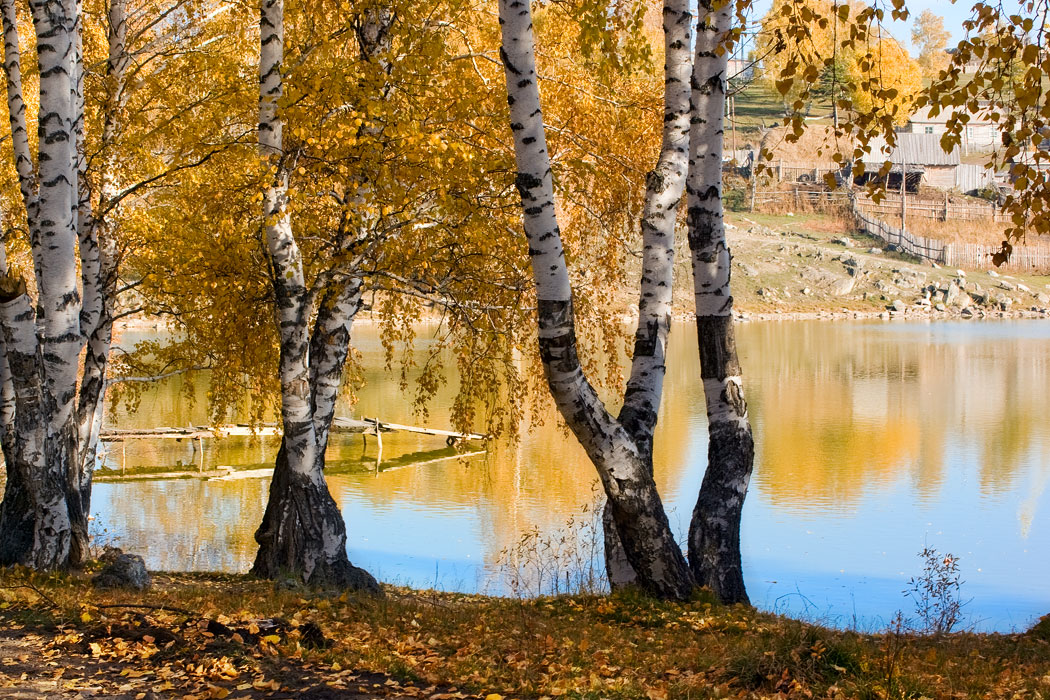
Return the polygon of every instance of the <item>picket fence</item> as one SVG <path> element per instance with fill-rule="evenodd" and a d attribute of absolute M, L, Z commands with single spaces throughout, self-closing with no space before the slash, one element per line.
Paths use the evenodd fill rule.
<path fill-rule="evenodd" d="M 927 261 L 950 267 L 969 269 L 993 269 L 992 255 L 1000 250 L 996 245 L 949 243 L 910 234 L 879 219 L 867 212 L 854 199 L 853 212 L 859 229 L 865 233 L 897 247 L 902 251 Z M 1008 261 L 997 269 L 1014 272 L 1041 273 L 1050 272 L 1050 244 L 1016 244 Z"/>

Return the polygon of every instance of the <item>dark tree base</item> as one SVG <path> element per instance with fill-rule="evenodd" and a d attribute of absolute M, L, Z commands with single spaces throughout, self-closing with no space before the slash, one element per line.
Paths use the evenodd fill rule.
<path fill-rule="evenodd" d="M 15 470 L 9 468 L 7 472 L 7 481 L 3 500 L 0 506 L 0 566 L 8 566 L 16 564 L 25 564 L 31 560 L 35 519 L 32 504 L 28 493 Z"/>
<path fill-rule="evenodd" d="M 724 604 L 750 604 L 742 573 L 740 542 L 740 525 L 742 509 L 753 464 L 754 448 L 752 432 L 723 424 L 712 428 L 709 440 L 709 462 L 692 519 L 689 541 L 689 562 L 698 585 L 709 588 Z"/>
<path fill-rule="evenodd" d="M 344 521 L 321 476 L 314 480 L 307 475 L 293 472 L 289 466 L 283 443 L 278 454 L 264 519 L 255 536 L 260 547 L 251 573 L 261 578 L 280 581 L 290 579 L 299 584 L 315 587 L 359 591 L 380 595 L 380 585 L 369 573 L 351 564 L 346 554 L 346 538 Z"/>

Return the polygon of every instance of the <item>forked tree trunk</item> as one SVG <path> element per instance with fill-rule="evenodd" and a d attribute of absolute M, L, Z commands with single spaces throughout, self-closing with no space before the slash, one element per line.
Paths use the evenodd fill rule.
<path fill-rule="evenodd" d="M 3 359 L 4 429 L 1 437 L 8 467 L 8 487 L 0 512 L 0 563 L 20 562 L 43 569 L 78 564 L 87 559 L 91 482 L 102 415 L 116 281 L 116 256 L 99 243 L 99 223 L 93 216 L 84 150 L 84 79 L 80 2 L 39 0 L 30 3 L 37 35 L 41 106 L 39 152 L 35 165 L 28 141 L 16 9 L 14 0 L 0 0 L 4 34 L 4 64 L 15 167 L 28 220 L 38 301 L 34 311 L 22 281 L 9 275 L 5 259 L 0 267 L 0 322 L 3 326 Z M 123 89 L 126 27 L 122 19 L 126 0 L 111 0 L 111 26 L 108 78 Z M 112 145 L 119 101 L 104 110 L 109 135 L 103 134 L 103 146 Z M 112 158 L 106 153 L 101 169 L 105 178 Z M 78 366 L 78 355 L 87 343 L 83 366 Z M 78 290 L 76 258 L 81 261 Z"/>
<path fill-rule="evenodd" d="M 688 223 L 695 296 L 701 375 L 705 392 L 709 429 L 708 464 L 691 522 L 689 538 L 689 562 L 698 583 L 709 588 L 725 603 L 748 602 L 741 568 L 740 535 L 741 514 L 753 466 L 754 448 L 735 345 L 730 288 L 731 255 L 725 237 L 722 198 L 723 121 L 728 52 L 719 50 L 731 26 L 732 4 L 718 0 L 700 0 L 692 88 L 692 124 L 688 189 Z"/>
<path fill-rule="evenodd" d="M 692 593 L 693 580 L 681 550 L 675 540 L 653 478 L 652 439 L 662 391 L 669 313 L 675 215 L 683 190 L 687 164 L 689 41 L 691 16 L 685 0 L 667 0 L 664 5 L 664 25 L 667 50 L 664 138 L 660 161 L 648 180 L 642 228 L 645 249 L 640 296 L 640 315 L 632 371 L 619 420 L 611 416 L 584 375 L 577 354 L 571 289 L 555 209 L 550 159 L 547 150 L 536 74 L 531 9 L 528 0 L 500 0 L 499 11 L 502 36 L 501 56 L 504 62 L 518 173 L 516 183 L 522 201 L 525 229 L 537 292 L 538 336 L 542 363 L 555 404 L 596 467 L 606 495 L 606 561 L 613 586 L 634 583 L 659 598 L 684 599 Z"/>
<path fill-rule="evenodd" d="M 283 437 L 277 457 L 264 519 L 255 535 L 260 547 L 251 573 L 269 579 L 289 577 L 306 585 L 333 586 L 379 593 L 379 585 L 369 573 L 350 564 L 347 556 L 345 524 L 323 476 L 324 456 L 340 378 L 347 353 L 350 328 L 358 308 L 359 284 L 348 283 L 323 297 L 312 337 L 309 326 L 313 296 L 307 288 L 301 255 L 288 210 L 288 175 L 283 148 L 283 122 L 278 113 L 278 103 L 283 93 L 284 0 L 262 0 L 260 17 L 261 39 L 259 72 L 260 90 L 258 138 L 261 156 L 274 178 L 264 193 L 263 207 L 265 243 L 270 262 L 280 343 L 279 364 Z"/>

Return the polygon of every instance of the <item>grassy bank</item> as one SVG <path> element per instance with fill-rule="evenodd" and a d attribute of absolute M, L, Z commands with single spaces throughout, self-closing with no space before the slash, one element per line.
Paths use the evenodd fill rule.
<path fill-rule="evenodd" d="M 5 686 L 31 690 L 37 679 L 50 679 L 70 692 L 90 686 L 108 697 L 418 697 L 446 700 L 465 697 L 585 697 L 589 698 L 838 697 L 880 698 L 1045 697 L 1050 691 L 1050 623 L 1024 634 L 956 634 L 926 638 L 901 631 L 874 635 L 829 629 L 740 607 L 726 608 L 700 598 L 687 604 L 663 604 L 634 595 L 517 600 L 390 588 L 382 599 L 275 590 L 273 584 L 239 576 L 158 575 L 150 593 L 98 593 L 83 575 L 43 575 L 9 570 L 0 572 L 0 657 L 0 696 Z"/>

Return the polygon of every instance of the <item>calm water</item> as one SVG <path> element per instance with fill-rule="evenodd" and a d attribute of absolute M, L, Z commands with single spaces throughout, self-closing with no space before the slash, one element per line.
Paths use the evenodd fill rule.
<path fill-rule="evenodd" d="M 744 513 L 743 542 L 747 583 L 753 602 L 761 607 L 867 629 L 884 627 L 898 609 L 908 615 L 914 608 L 901 592 L 922 567 L 917 553 L 925 544 L 960 557 L 969 622 L 981 629 L 1018 630 L 1050 610 L 1050 433 L 1046 419 L 1050 381 L 1050 322 L 931 323 L 754 323 L 739 328 L 739 342 L 757 442 L 756 471 Z M 533 529 L 552 534 L 593 498 L 594 470 L 572 438 L 548 421 L 514 445 L 497 445 L 489 453 L 455 458 L 438 437 L 396 435 L 384 436 L 383 470 L 372 472 L 377 445 L 358 436 L 337 436 L 330 452 L 330 487 L 348 522 L 350 559 L 387 581 L 470 591 L 506 592 L 505 582 L 493 576 L 500 553 Z M 246 571 L 254 554 L 253 532 L 263 514 L 268 478 L 223 481 L 190 479 L 97 484 L 93 502 L 98 525 L 126 549 L 144 554 L 151 569 Z M 680 324 L 673 333 L 666 395 L 656 442 L 657 481 L 677 529 L 684 534 L 706 461 L 706 423 L 692 327 Z M 186 404 L 177 381 L 146 395 L 137 413 L 112 412 L 111 421 L 120 428 L 205 423 L 205 407 Z M 393 378 L 368 371 L 355 413 L 394 422 L 417 423 Z M 272 439 L 205 441 L 204 467 L 268 465 L 276 449 Z M 126 466 L 196 464 L 200 458 L 186 441 L 129 442 Z M 383 366 L 377 335 L 363 325 L 354 330 L 365 367 Z M 450 389 L 434 403 L 427 425 L 446 427 Z M 121 448 L 116 444 L 107 462 L 118 467 Z"/>

